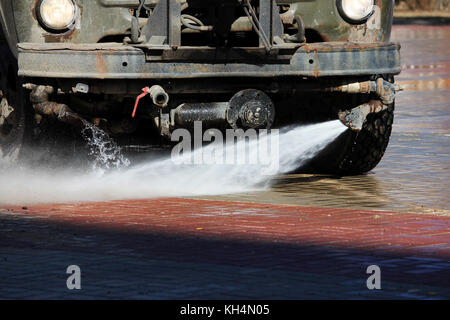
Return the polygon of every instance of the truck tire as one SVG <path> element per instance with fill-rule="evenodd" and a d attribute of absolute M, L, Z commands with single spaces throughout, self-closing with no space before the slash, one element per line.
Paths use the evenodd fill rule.
<path fill-rule="evenodd" d="M 375 168 L 379 163 L 384 155 L 390 140 L 393 125 L 395 104 L 392 104 L 388 109 L 380 113 L 369 115 L 362 130 L 358 133 L 350 130 L 348 130 L 343 134 L 331 145 L 325 150 L 313 161 L 312 166 L 321 172 L 334 174 L 343 176 L 348 175 L 357 175 L 369 172 Z"/>
<path fill-rule="evenodd" d="M 0 160 L 3 164 L 14 163 L 18 160 L 24 143 L 25 135 L 28 129 L 27 122 L 27 117 L 25 112 L 26 104 L 26 95 L 21 82 L 17 75 L 17 62 L 11 53 L 7 45 L 0 45 L 0 76 Z"/>

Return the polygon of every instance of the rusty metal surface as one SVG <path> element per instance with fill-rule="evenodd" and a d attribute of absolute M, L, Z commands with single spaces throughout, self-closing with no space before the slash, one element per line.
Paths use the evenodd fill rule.
<path fill-rule="evenodd" d="M 398 48 L 388 47 L 392 17 L 392 0 L 376 0 L 376 11 L 365 24 L 351 25 L 341 17 L 334 1 L 317 0 L 313 1 L 288 1 L 282 3 L 287 9 L 279 19 L 275 0 L 260 2 L 260 21 L 249 19 L 234 24 L 249 30 L 248 24 L 251 20 L 254 28 L 267 51 L 272 51 L 269 59 L 246 48 L 228 50 L 212 50 L 206 47 L 199 47 L 195 50 L 174 50 L 182 45 L 179 19 L 181 2 L 153 1 L 146 2 L 155 8 L 149 19 L 140 18 L 143 38 L 148 37 L 141 45 L 146 53 L 144 60 L 144 53 L 121 45 L 129 35 L 131 26 L 139 17 L 132 17 L 137 1 L 120 1 L 98 0 L 94 1 L 76 0 L 79 16 L 73 28 L 66 32 L 59 34 L 46 31 L 40 26 L 35 13 L 37 0 L 17 0 L 9 7 L 2 5 L 1 10 L 3 27 L 6 31 L 12 28 L 18 31 L 17 38 L 8 32 L 7 37 L 13 49 L 18 41 L 20 49 L 20 74 L 24 76 L 47 77 L 79 77 L 107 79 L 130 78 L 168 78 L 209 77 L 213 74 L 222 73 L 226 76 L 242 76 L 245 70 L 246 75 L 254 77 L 269 77 L 281 75 L 305 76 L 366 75 L 376 73 L 396 74 L 400 71 Z M 284 53 L 279 50 L 290 49 L 295 51 L 295 45 L 290 47 L 284 40 L 283 23 L 292 24 L 300 19 L 305 30 L 306 42 L 327 41 L 321 44 L 307 44 L 294 56 L 290 64 L 286 60 L 281 64 L 260 67 L 274 58 L 288 60 L 293 52 Z M 158 44 L 161 40 L 162 53 L 155 56 L 149 53 L 149 48 Z M 174 61 L 171 65 L 145 64 L 148 60 L 156 61 L 167 60 Z M 202 63 L 182 64 L 176 60 L 196 62 L 202 58 L 213 66 Z M 152 38 L 169 38 L 168 44 L 160 39 L 155 44 Z M 13 23 L 5 18 L 9 13 L 14 17 Z M 114 40 L 115 44 L 98 44 Z M 261 40 L 269 34 L 269 42 Z M 169 30 L 157 28 L 170 25 Z M 237 61 L 245 60 L 245 63 L 233 64 Z M 71 52 L 59 52 L 64 48 Z M 336 54 L 324 54 L 327 50 Z M 75 65 L 80 72 L 73 71 Z"/>
<path fill-rule="evenodd" d="M 62 34 L 54 34 L 46 31 L 40 26 L 35 14 L 37 0 L 10 0 L 1 2 L 0 9 L 0 20 L 5 30 L 10 30 L 8 39 L 11 48 L 15 48 L 16 43 L 21 42 L 44 43 L 96 43 L 107 37 L 116 36 L 123 37 L 128 36 L 132 18 L 132 8 L 136 8 L 139 2 L 135 0 L 75 0 L 80 9 L 80 18 L 74 29 Z M 299 1 L 293 0 L 277 1 L 290 6 L 287 14 L 282 17 L 283 22 L 290 22 L 294 16 L 301 16 L 306 29 L 312 30 L 325 41 L 384 42 L 389 41 L 392 18 L 393 2 L 389 0 L 376 0 L 377 12 L 363 25 L 352 25 L 346 22 L 339 14 L 334 1 L 326 0 Z M 157 0 L 148 0 L 147 4 L 154 6 L 160 1 Z M 248 22 L 243 27 L 248 30 Z M 13 33 L 17 29 L 17 34 Z"/>
<path fill-rule="evenodd" d="M 312 77 L 327 76 L 388 74 L 397 74 L 401 71 L 400 62 L 400 46 L 394 43 L 378 44 L 334 43 L 318 43 L 303 46 L 294 54 L 289 64 L 267 64 L 263 65 L 247 63 L 193 63 L 179 62 L 167 63 L 145 63 L 145 53 L 136 49 L 128 49 L 121 50 L 122 46 L 100 49 L 95 45 L 95 49 L 87 51 L 67 48 L 72 46 L 63 43 L 59 48 L 57 44 L 45 45 L 23 44 L 19 45 L 19 75 L 32 77 L 85 78 L 113 79 L 158 78 L 235 77 L 241 76 L 250 77 L 299 76 L 308 76 Z"/>

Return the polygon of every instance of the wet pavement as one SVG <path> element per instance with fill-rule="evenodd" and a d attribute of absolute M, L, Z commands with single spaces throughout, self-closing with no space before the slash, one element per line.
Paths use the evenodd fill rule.
<path fill-rule="evenodd" d="M 387 151 L 380 165 L 367 175 L 340 178 L 316 175 L 293 175 L 279 177 L 270 191 L 217 197 L 207 197 L 207 199 L 216 199 L 313 206 L 383 210 L 397 210 L 410 212 L 438 214 L 450 216 L 450 57 L 450 26 L 410 26 L 394 26 L 392 40 L 402 43 L 402 64 L 404 71 L 396 79 L 405 90 L 399 93 L 396 102 L 396 111 L 392 137 Z"/>
<path fill-rule="evenodd" d="M 315 299 L 320 298 L 343 299 L 450 299 L 450 204 L 449 199 L 450 129 L 450 27 L 395 26 L 393 38 L 402 42 L 404 71 L 397 81 L 406 88 L 398 97 L 396 118 L 392 140 L 384 159 L 374 171 L 367 175 L 339 178 L 317 175 L 291 175 L 279 177 L 271 189 L 263 192 L 197 199 L 166 199 L 10 207 L 0 207 L 0 299 L 124 299 Z M 82 272 L 82 290 L 69 291 L 66 286 L 68 265 L 78 265 Z M 366 268 L 371 265 L 381 266 L 382 274 L 382 290 L 368 290 Z"/>
<path fill-rule="evenodd" d="M 180 199 L 156 199 L 150 200 L 31 206 L 27 208 L 15 207 L 0 211 L 0 224 L 4 232 L 0 233 L 0 298 L 53 299 L 59 298 L 76 299 L 283 299 L 434 299 L 450 298 L 450 219 L 446 217 L 393 212 L 380 212 L 332 208 L 328 209 L 291 206 Z M 82 271 L 81 290 L 69 291 L 66 287 L 66 268 L 70 265 L 78 265 Z M 381 268 L 381 290 L 368 290 L 366 281 L 369 276 L 366 271 L 372 264 Z"/>

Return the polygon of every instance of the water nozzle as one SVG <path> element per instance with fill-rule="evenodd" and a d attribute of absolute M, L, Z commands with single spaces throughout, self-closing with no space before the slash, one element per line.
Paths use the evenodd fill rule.
<path fill-rule="evenodd" d="M 352 109 L 344 111 L 340 111 L 338 114 L 339 118 L 343 124 L 352 130 L 357 132 L 361 131 L 363 127 L 367 117 L 369 114 L 382 112 L 388 108 L 385 104 L 378 100 L 373 100 L 369 102 Z"/>

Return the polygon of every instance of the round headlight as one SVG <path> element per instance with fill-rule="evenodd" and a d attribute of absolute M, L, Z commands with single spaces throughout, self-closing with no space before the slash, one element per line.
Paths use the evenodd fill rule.
<path fill-rule="evenodd" d="M 360 24 L 366 22 L 374 12 L 375 0 L 337 0 L 337 6 L 342 17 L 348 22 L 356 24 Z"/>
<path fill-rule="evenodd" d="M 67 30 L 74 24 L 76 16 L 76 12 L 77 8 L 73 0 L 41 0 L 37 7 L 37 15 L 42 26 L 46 29 L 53 31 L 61 32 Z"/>

